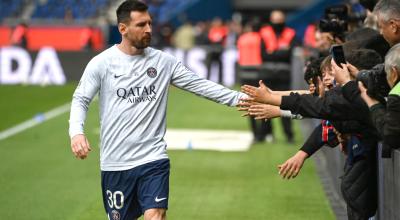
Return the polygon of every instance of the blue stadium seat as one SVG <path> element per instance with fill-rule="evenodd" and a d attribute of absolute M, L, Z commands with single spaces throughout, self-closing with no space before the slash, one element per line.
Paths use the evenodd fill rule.
<path fill-rule="evenodd" d="M 23 4 L 22 0 L 1 0 L 0 3 L 0 21 L 7 17 L 16 16 L 21 11 Z"/>
<path fill-rule="evenodd" d="M 36 0 L 36 4 L 35 9 L 32 15 L 32 18 L 49 19 L 55 18 L 59 19 L 63 19 L 67 11 L 70 10 L 74 19 L 83 19 L 90 18 L 96 16 L 98 11 L 103 8 L 107 6 L 107 0 L 49 0 L 43 4 L 38 0 Z"/>

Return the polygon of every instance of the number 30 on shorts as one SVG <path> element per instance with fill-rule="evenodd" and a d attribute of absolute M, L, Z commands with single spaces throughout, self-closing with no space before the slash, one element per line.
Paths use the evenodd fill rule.
<path fill-rule="evenodd" d="M 114 193 L 109 190 L 107 190 L 106 193 L 108 197 L 108 201 L 107 201 L 110 208 L 121 209 L 123 207 L 124 203 L 124 196 L 122 192 L 120 191 L 115 191 Z"/>

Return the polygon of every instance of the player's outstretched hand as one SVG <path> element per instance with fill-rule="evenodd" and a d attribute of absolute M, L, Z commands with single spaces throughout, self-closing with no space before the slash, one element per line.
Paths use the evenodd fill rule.
<path fill-rule="evenodd" d="M 271 95 L 271 90 L 264 84 L 262 80 L 260 80 L 259 83 L 259 87 L 256 87 L 248 85 L 244 85 L 241 87 L 241 91 L 243 92 L 252 98 L 253 98 L 253 101 L 261 103 L 269 104 L 269 100 Z"/>
<path fill-rule="evenodd" d="M 271 105 L 258 103 L 257 104 L 251 105 L 249 109 L 248 108 L 248 112 L 250 116 L 254 116 L 255 119 L 270 119 L 278 117 L 282 116 L 281 115 L 281 111 L 279 107 Z"/>
<path fill-rule="evenodd" d="M 255 99 L 248 97 L 245 98 L 242 98 L 240 99 L 238 104 L 237 105 L 237 110 L 240 111 L 245 111 L 244 115 L 243 113 L 242 116 L 242 117 L 247 116 L 249 116 L 249 112 L 248 111 L 251 106 L 257 103 L 253 101 Z"/>
<path fill-rule="evenodd" d="M 308 156 L 308 154 L 303 151 L 299 150 L 294 156 L 290 158 L 284 163 L 280 165 L 278 165 L 279 173 L 284 179 L 287 178 L 287 179 L 294 178 L 298 175 L 303 165 L 305 160 Z"/>
<path fill-rule="evenodd" d="M 79 134 L 72 137 L 71 142 L 71 147 L 72 151 L 75 156 L 76 157 L 80 159 L 85 159 L 88 155 L 88 154 L 91 150 L 91 148 L 89 142 L 85 136 L 86 135 L 80 134 Z"/>

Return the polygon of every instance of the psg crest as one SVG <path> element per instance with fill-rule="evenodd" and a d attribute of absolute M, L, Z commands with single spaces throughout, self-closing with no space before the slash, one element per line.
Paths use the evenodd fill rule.
<path fill-rule="evenodd" d="M 120 213 L 118 211 L 114 210 L 112 210 L 111 215 L 111 220 L 120 220 Z"/>
<path fill-rule="evenodd" d="M 146 71 L 148 76 L 152 78 L 155 78 L 157 75 L 157 70 L 155 68 L 151 67 L 146 70 L 148 71 Z"/>

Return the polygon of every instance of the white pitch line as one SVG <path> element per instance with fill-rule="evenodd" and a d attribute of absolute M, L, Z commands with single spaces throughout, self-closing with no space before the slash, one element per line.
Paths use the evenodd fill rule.
<path fill-rule="evenodd" d="M 70 109 L 70 103 L 69 103 L 62 105 L 51 110 L 45 113 L 36 115 L 33 119 L 28 120 L 8 129 L 0 132 L 0 140 L 3 140 L 30 128 L 56 117 L 69 111 Z"/>
<path fill-rule="evenodd" d="M 185 129 L 167 129 L 165 139 L 168 145 L 167 150 L 206 150 L 229 151 L 246 151 L 250 148 L 252 141 L 252 136 L 251 132 L 247 131 L 227 130 L 219 130 Z"/>

